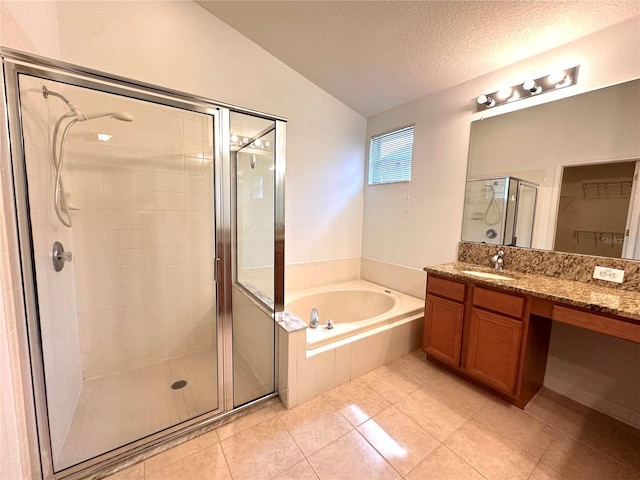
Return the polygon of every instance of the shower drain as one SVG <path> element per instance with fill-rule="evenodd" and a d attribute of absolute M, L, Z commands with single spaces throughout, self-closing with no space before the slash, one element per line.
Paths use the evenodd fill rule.
<path fill-rule="evenodd" d="M 184 388 L 187 384 L 187 381 L 185 380 L 178 380 L 171 384 L 171 389 L 176 390 Z"/>

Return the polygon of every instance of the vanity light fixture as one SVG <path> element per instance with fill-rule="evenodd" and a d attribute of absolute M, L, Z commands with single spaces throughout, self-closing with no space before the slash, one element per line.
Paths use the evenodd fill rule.
<path fill-rule="evenodd" d="M 230 140 L 230 147 L 238 149 L 238 148 L 249 147 L 258 150 L 271 150 L 272 145 L 271 141 L 264 141 L 260 138 L 251 138 L 244 136 L 239 136 L 236 134 L 231 134 L 229 138 Z"/>
<path fill-rule="evenodd" d="M 510 87 L 504 88 L 492 93 L 480 95 L 477 99 L 477 111 L 482 111 L 497 106 L 545 93 L 576 84 L 578 75 L 579 65 L 571 68 L 554 72 L 548 75 L 533 79 L 527 80 L 521 84 Z"/>

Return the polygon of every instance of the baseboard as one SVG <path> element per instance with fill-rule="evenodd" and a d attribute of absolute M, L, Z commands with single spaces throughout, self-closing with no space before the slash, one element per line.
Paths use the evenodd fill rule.
<path fill-rule="evenodd" d="M 544 386 L 579 403 L 587 406 L 595 410 L 610 416 L 636 428 L 640 429 L 640 412 L 634 411 L 615 403 L 575 387 L 559 379 L 546 376 L 544 382 Z"/>

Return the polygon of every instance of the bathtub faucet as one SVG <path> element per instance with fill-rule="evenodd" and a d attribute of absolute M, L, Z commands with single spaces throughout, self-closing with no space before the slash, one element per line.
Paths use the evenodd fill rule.
<path fill-rule="evenodd" d="M 319 319 L 318 312 L 316 308 L 312 308 L 310 316 L 310 322 L 309 324 L 310 328 L 317 328 L 319 323 Z"/>

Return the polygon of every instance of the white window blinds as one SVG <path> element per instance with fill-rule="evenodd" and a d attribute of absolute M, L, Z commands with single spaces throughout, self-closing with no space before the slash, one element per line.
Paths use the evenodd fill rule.
<path fill-rule="evenodd" d="M 411 180 L 412 155 L 413 146 L 414 130 L 414 126 L 409 126 L 404 128 L 371 138 L 369 161 L 369 174 L 368 185 L 402 182 L 407 182 Z"/>

